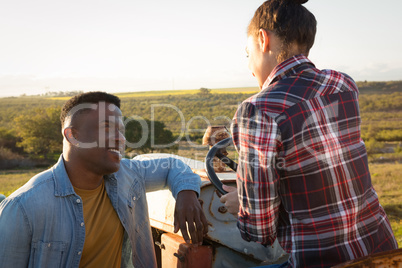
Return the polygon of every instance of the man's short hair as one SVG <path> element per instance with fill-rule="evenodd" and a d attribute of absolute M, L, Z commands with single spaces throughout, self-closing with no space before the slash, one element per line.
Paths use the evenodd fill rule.
<path fill-rule="evenodd" d="M 89 103 L 96 104 L 100 102 L 104 102 L 113 104 L 119 108 L 120 108 L 120 100 L 117 96 L 103 92 L 89 92 L 87 93 L 83 93 L 75 96 L 68 100 L 63 106 L 61 112 L 60 119 L 62 127 L 63 128 L 67 116 L 72 109 L 78 105 L 81 104 Z"/>

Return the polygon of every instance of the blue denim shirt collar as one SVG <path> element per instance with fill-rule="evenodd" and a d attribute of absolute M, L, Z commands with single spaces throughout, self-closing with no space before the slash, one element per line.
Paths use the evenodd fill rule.
<path fill-rule="evenodd" d="M 55 185 L 55 196 L 63 197 L 71 195 L 76 195 L 76 194 L 69 178 L 65 167 L 63 155 L 61 154 L 59 158 L 57 164 L 52 167 L 53 177 Z M 111 174 L 109 175 L 105 175 L 104 178 L 106 181 L 110 180 L 115 182 L 116 178 L 115 174 Z"/>
<path fill-rule="evenodd" d="M 56 165 L 54 165 L 52 169 L 54 182 L 55 186 L 55 196 L 60 196 L 62 197 L 71 195 L 75 195 L 75 192 L 72 185 L 67 173 L 64 163 L 63 155 L 60 155 L 59 159 Z"/>

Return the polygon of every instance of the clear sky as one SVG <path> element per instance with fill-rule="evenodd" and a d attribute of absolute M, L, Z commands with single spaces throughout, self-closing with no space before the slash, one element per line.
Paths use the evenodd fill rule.
<path fill-rule="evenodd" d="M 40 94 L 48 91 L 99 90 L 118 92 L 175 89 L 197 89 L 201 87 L 216 88 L 258 86 L 247 68 L 247 60 L 245 51 L 247 26 L 256 9 L 264 1 L 256 0 L 205 0 L 201 1 L 185 0 L 158 0 L 154 1 L 136 0 L 12 0 L 0 2 L 0 96 L 18 96 L 22 94 Z M 316 41 L 310 53 L 310 58 L 319 69 L 330 68 L 348 73 L 357 81 L 365 80 L 372 81 L 402 80 L 402 21 L 401 16 L 402 0 L 310 0 L 305 6 L 316 16 L 318 23 Z"/>

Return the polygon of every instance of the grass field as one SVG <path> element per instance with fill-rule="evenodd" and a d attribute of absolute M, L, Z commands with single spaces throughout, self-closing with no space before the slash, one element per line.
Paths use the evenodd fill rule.
<path fill-rule="evenodd" d="M 402 192 L 402 164 L 396 163 L 393 164 L 388 163 L 384 164 L 370 164 L 370 169 L 372 176 L 372 182 L 380 198 L 380 202 L 385 209 L 391 223 L 392 227 L 400 248 L 402 248 L 402 204 L 401 200 Z M 4 171 L 0 171 L 0 193 L 7 196 L 21 186 L 36 174 L 42 171 L 41 169 L 36 169 L 32 170 L 24 170 Z"/>
<path fill-rule="evenodd" d="M 7 196 L 9 195 L 17 189 L 24 184 L 32 177 L 42 171 L 44 170 L 42 169 L 33 169 L 29 170 L 0 170 L 0 194 L 3 194 Z"/>
<path fill-rule="evenodd" d="M 401 130 L 402 114 L 402 81 L 388 82 L 360 82 L 359 87 L 361 91 L 359 99 L 362 118 L 362 133 L 366 143 L 366 147 L 371 150 L 369 158 L 373 184 L 380 198 L 380 202 L 386 211 L 399 245 L 402 248 L 402 136 Z M 233 88 L 211 89 L 211 95 L 209 99 L 196 94 L 200 93 L 200 89 L 182 90 L 151 91 L 124 93 L 116 93 L 122 100 L 122 109 L 124 114 L 133 114 L 148 118 L 150 111 L 150 105 L 156 103 L 166 103 L 176 106 L 188 116 L 187 120 L 200 115 L 211 120 L 218 115 L 232 117 L 240 101 L 246 98 L 238 94 L 253 94 L 259 90 L 255 86 L 246 88 Z M 13 129 L 13 119 L 24 112 L 31 113 L 33 108 L 45 106 L 61 106 L 69 97 L 28 96 L 19 98 L 0 98 L 0 129 Z M 7 196 L 43 169 L 36 169 L 32 170 L 22 170 L 0 171 L 0 193 Z M 197 150 L 179 146 L 177 154 L 203 161 L 208 148 Z M 155 114 L 156 121 L 162 119 L 170 131 L 177 135 L 174 128 L 179 120 L 162 110 L 161 114 Z M 196 125 L 192 129 L 203 128 L 202 124 Z"/>
<path fill-rule="evenodd" d="M 392 225 L 393 231 L 396 237 L 400 248 L 402 248 L 402 179 L 402 164 L 398 163 L 393 164 L 389 163 L 385 164 L 372 164 L 369 166 L 372 177 L 372 182 L 377 193 L 379 197 L 381 204 L 384 208 Z"/>
<path fill-rule="evenodd" d="M 172 90 L 150 91 L 131 92 L 127 93 L 115 93 L 118 97 L 122 99 L 127 98 L 148 97 L 152 97 L 169 96 L 169 95 L 174 96 L 188 94 L 197 94 L 199 91 L 199 89 L 191 89 L 187 90 Z M 238 88 L 225 88 L 211 89 L 211 94 L 237 93 L 251 93 L 258 92 L 259 89 L 256 87 L 242 87 Z M 50 97 L 47 99 L 58 100 L 67 100 L 72 97 Z"/>

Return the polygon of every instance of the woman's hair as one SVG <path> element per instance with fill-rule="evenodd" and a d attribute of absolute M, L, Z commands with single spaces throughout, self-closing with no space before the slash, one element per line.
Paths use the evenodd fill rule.
<path fill-rule="evenodd" d="M 290 44 L 297 44 L 301 53 L 308 54 L 311 47 L 313 46 L 316 32 L 316 20 L 313 14 L 301 5 L 305 3 L 309 0 L 268 0 L 261 5 L 256 11 L 248 27 L 247 32 L 248 36 L 258 36 L 259 30 L 262 29 L 272 32 L 281 39 L 282 43 L 281 51 L 277 59 L 279 63 L 285 60 L 289 57 Z"/>

